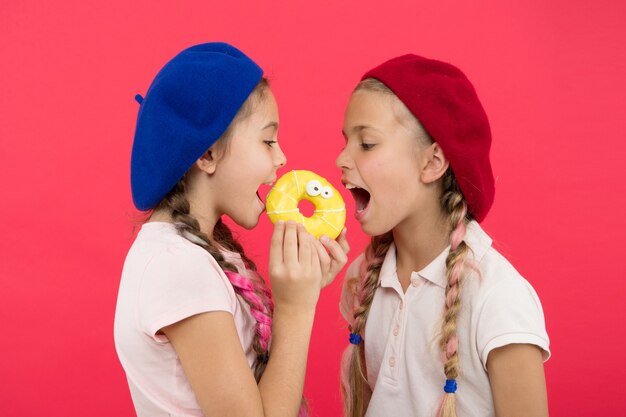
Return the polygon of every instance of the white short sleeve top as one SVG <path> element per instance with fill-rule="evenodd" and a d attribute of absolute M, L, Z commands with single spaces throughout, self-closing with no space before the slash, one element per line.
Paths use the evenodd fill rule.
<path fill-rule="evenodd" d="M 115 315 L 114 334 L 117 353 L 126 374 L 137 415 L 154 417 L 167 416 L 203 416 L 174 349 L 165 335 L 158 331 L 162 328 L 199 313 L 215 311 L 224 311 L 232 314 L 241 343 L 249 364 L 253 365 L 256 356 L 252 346 L 256 323 L 246 303 L 236 295 L 232 285 L 213 257 L 205 250 L 179 235 L 172 224 L 160 222 L 151 222 L 143 225 L 127 255 L 122 274 Z M 238 268 L 240 274 L 247 273 L 239 254 L 224 252 L 225 257 Z"/>
<path fill-rule="evenodd" d="M 368 380 L 372 393 L 366 416 L 371 417 L 406 416 L 435 417 L 443 394 L 445 379 L 442 359 L 437 347 L 443 315 L 446 278 L 445 260 L 449 252 L 449 247 L 421 271 L 411 273 L 411 285 L 403 293 L 396 271 L 396 250 L 393 243 L 387 253 L 380 271 L 379 282 L 371 307 L 363 336 Z M 535 344 L 543 350 L 544 360 L 550 357 L 549 344 L 541 303 L 533 288 L 492 245 L 492 240 L 475 221 L 469 223 L 465 239 L 481 272 L 481 278 L 473 273 L 465 279 L 461 297 L 461 311 L 458 317 L 458 341 L 461 373 L 458 379 L 457 406 L 458 416 L 495 416 L 486 364 L 490 350 L 514 343 Z M 354 298 L 354 287 L 348 284 L 350 278 L 358 276 L 360 266 L 364 259 L 363 254 L 348 267 L 339 309 L 346 320 L 351 323 Z"/>

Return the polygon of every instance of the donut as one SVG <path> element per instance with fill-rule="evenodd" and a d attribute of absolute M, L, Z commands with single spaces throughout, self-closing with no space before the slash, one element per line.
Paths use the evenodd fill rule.
<path fill-rule="evenodd" d="M 324 234 L 331 239 L 335 239 L 339 235 L 345 224 L 346 212 L 344 200 L 338 191 L 324 178 L 310 171 L 304 170 L 292 170 L 279 178 L 267 195 L 266 200 L 266 212 L 273 224 L 279 220 L 291 220 L 303 224 L 306 230 L 317 239 Z M 309 200 L 315 207 L 312 217 L 306 217 L 300 212 L 298 205 L 301 200 Z"/>

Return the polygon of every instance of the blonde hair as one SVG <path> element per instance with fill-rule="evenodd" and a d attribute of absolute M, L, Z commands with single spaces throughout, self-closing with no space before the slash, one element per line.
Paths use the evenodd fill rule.
<path fill-rule="evenodd" d="M 457 332 L 457 317 L 460 309 L 461 297 L 461 290 L 466 268 L 472 266 L 468 256 L 470 249 L 464 241 L 466 226 L 472 218 L 467 208 L 467 204 L 451 168 L 448 169 L 441 180 L 440 206 L 448 222 L 451 249 L 446 259 L 446 278 L 445 301 L 441 331 L 438 345 L 444 359 L 443 370 L 446 380 L 455 380 L 460 374 Z M 366 250 L 359 277 L 354 278 L 354 295 L 356 302 L 352 322 L 349 326 L 350 332 L 363 335 L 368 315 L 378 284 L 380 268 L 393 239 L 391 231 L 383 235 L 374 237 Z M 351 344 L 346 348 L 343 356 L 341 385 L 344 402 L 344 416 L 349 417 L 362 417 L 365 412 L 365 396 L 368 389 L 366 365 L 364 358 L 364 342 L 357 345 Z M 396 96 L 391 90 L 378 80 L 367 78 L 357 85 L 354 91 L 365 90 Z M 439 413 L 443 417 L 456 417 L 456 409 L 455 394 L 446 392 L 443 396 Z M 416 132 L 425 132 L 417 119 L 407 110 L 417 125 Z M 433 142 L 426 131 L 426 135 L 418 135 L 419 139 Z"/>

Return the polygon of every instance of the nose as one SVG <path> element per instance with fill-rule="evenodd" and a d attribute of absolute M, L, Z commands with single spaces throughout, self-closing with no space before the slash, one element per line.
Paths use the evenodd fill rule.
<path fill-rule="evenodd" d="M 278 143 L 275 143 L 277 151 L 275 157 L 275 165 L 279 168 L 285 166 L 287 161 L 286 157 L 279 145 Z"/>
<path fill-rule="evenodd" d="M 338 168 L 343 169 L 348 169 L 352 168 L 352 160 L 348 154 L 347 145 L 339 154 L 336 159 L 335 163 Z"/>

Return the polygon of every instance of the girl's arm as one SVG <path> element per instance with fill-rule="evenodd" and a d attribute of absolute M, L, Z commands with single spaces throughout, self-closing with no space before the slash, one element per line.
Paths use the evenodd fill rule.
<path fill-rule="evenodd" d="M 315 310 L 323 275 L 318 252 L 311 236 L 298 224 L 276 224 L 271 243 L 269 273 L 272 278 L 275 308 L 272 330 L 272 342 L 270 359 L 259 384 L 257 385 L 242 349 L 232 315 L 225 312 L 212 312 L 200 314 L 181 321 L 163 329 L 176 351 L 205 417 L 220 416 L 271 417 L 295 417 L 298 413 L 302 395 L 309 343 Z"/>
<path fill-rule="evenodd" d="M 546 386 L 541 349 L 535 345 L 527 344 L 511 344 L 492 350 L 488 356 L 487 367 L 497 417 L 548 417 L 548 412 Z"/>

